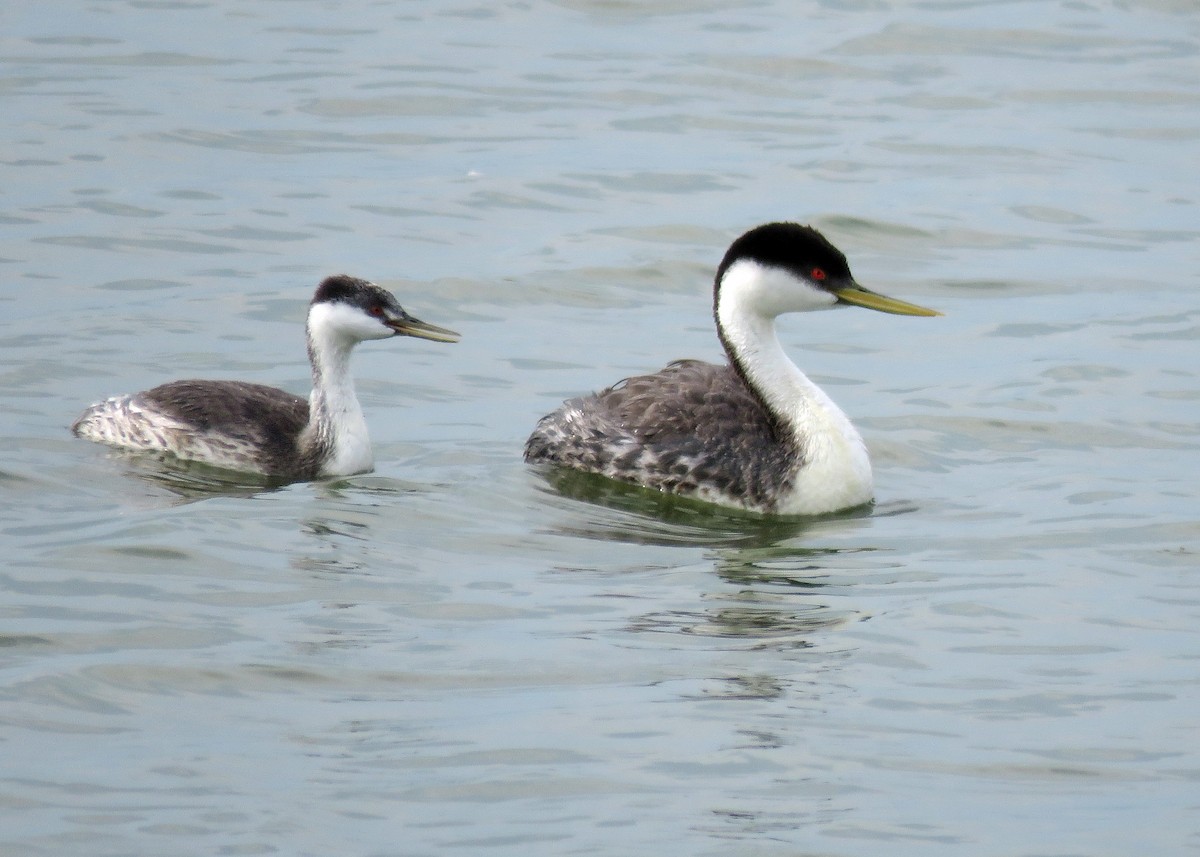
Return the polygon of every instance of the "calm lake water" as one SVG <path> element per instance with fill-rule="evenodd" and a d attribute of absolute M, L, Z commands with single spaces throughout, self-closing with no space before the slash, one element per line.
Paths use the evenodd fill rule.
<path fill-rule="evenodd" d="M 1200 89 L 1200 17 L 1193 2 L 683 2 L 140 2 L 9 3 L 0 14 L 0 272 L 0 550 L 0 853 L 16 855 L 1091 855 L 1180 854 L 1200 849 Z M 847 310 L 785 319 L 784 344 L 860 425 L 876 463 L 878 503 L 870 512 L 810 521 L 755 520 L 529 470 L 520 459 L 525 435 L 560 400 L 685 356 L 718 359 L 708 308 L 712 270 L 736 234 L 776 218 L 814 223 L 844 249 L 863 284 L 946 312 L 937 320 Z M 237 377 L 306 391 L 302 320 L 314 283 L 341 270 L 386 284 L 416 316 L 463 332 L 458 346 L 408 340 L 364 344 L 354 363 L 378 458 L 373 475 L 273 490 L 225 484 L 75 440 L 66 428 L 88 401 L 179 377 Z"/>

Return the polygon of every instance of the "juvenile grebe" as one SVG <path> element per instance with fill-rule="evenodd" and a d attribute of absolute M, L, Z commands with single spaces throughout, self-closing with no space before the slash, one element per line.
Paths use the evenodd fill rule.
<path fill-rule="evenodd" d="M 675 361 L 658 373 L 628 378 L 598 394 L 572 399 L 540 421 L 525 445 L 525 461 L 550 463 L 723 505 L 768 514 L 813 515 L 855 507 L 873 500 L 873 478 L 864 441 L 842 411 L 790 361 L 776 337 L 775 318 L 782 313 L 818 310 L 845 303 L 901 315 L 935 316 L 941 313 L 866 290 L 854 281 L 844 255 L 814 228 L 791 223 L 770 223 L 751 230 L 732 243 L 715 273 L 714 318 L 729 364 L 721 366 L 694 360 Z"/>
<path fill-rule="evenodd" d="M 373 458 L 365 419 L 357 398 L 349 368 L 350 352 L 361 341 L 405 335 L 441 342 L 457 342 L 459 334 L 409 316 L 387 290 L 361 279 L 343 275 L 326 278 L 315 291 L 307 316 L 307 347 L 314 386 L 309 400 L 273 387 L 237 381 L 187 380 L 171 382 L 137 394 L 109 398 L 88 408 L 71 427 L 78 437 L 132 450 L 170 452 L 179 458 L 290 481 L 361 473 L 373 469 Z"/>

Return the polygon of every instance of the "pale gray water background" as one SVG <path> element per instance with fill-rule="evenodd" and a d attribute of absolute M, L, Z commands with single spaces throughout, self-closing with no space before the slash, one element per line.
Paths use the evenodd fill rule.
<path fill-rule="evenodd" d="M 1181 854 L 1200 849 L 1200 455 L 1200 14 L 1194 2 L 561 2 L 494 3 L 108 2 L 7 3 L 0 12 L 0 303 L 0 551 L 0 852 L 16 855 L 280 854 L 1061 855 Z M 946 311 L 943 319 L 909 319 L 849 310 L 786 319 L 786 345 L 859 423 L 875 456 L 879 502 L 870 514 L 806 522 L 751 522 L 628 496 L 568 498 L 519 460 L 529 427 L 563 398 L 684 356 L 718 357 L 707 306 L 712 270 L 732 237 L 758 222 L 786 218 L 815 223 L 845 250 L 862 283 Z M 314 283 L 343 269 L 389 285 L 414 314 L 464 333 L 456 347 L 408 340 L 363 345 L 355 364 L 376 447 L 375 474 L 272 491 L 225 489 L 72 439 L 65 428 L 87 401 L 182 376 L 239 377 L 306 390 L 300 321 Z"/>

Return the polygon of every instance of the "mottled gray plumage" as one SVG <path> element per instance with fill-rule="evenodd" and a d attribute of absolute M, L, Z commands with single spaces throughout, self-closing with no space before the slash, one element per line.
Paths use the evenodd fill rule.
<path fill-rule="evenodd" d="M 288 481 L 359 472 L 372 468 L 372 458 L 366 426 L 349 371 L 350 353 L 359 341 L 406 335 L 446 342 L 456 341 L 459 335 L 409 316 L 389 291 L 362 279 L 342 275 L 327 278 L 319 285 L 310 304 L 305 338 L 314 382 L 310 400 L 269 386 L 237 381 L 207 380 L 174 381 L 136 394 L 111 398 L 89 407 L 71 427 L 77 436 L 127 449 L 170 453 L 179 458 Z"/>
<path fill-rule="evenodd" d="M 815 229 L 793 223 L 771 223 L 754 228 L 732 242 L 716 272 L 712 301 L 717 330 L 729 363 L 723 366 L 696 361 L 677 361 L 658 373 L 630 378 L 598 394 L 572 399 L 539 421 L 525 447 L 525 460 L 553 464 L 712 502 L 763 513 L 818 514 L 861 505 L 872 498 L 872 474 L 866 448 L 856 430 L 839 408 L 790 361 L 777 339 L 774 323 L 778 314 L 827 308 L 846 303 L 898 314 L 935 315 L 939 313 L 865 290 L 853 280 L 845 256 Z"/>
<path fill-rule="evenodd" d="M 205 458 L 203 454 L 192 456 L 182 454 L 184 450 L 226 444 L 231 452 L 236 449 L 244 450 L 254 461 L 250 469 L 269 477 L 293 480 L 314 479 L 329 451 L 329 442 L 301 443 L 301 436 L 310 422 L 310 405 L 308 399 L 269 386 L 237 381 L 182 380 L 161 385 L 133 396 L 134 405 L 153 410 L 187 427 L 174 433 L 170 446 L 178 457 Z"/>
<path fill-rule="evenodd" d="M 655 489 L 716 502 L 724 496 L 740 498 L 740 504 L 759 512 L 775 512 L 776 500 L 789 491 L 795 471 L 803 464 L 803 452 L 789 437 L 778 432 L 776 421 L 731 365 L 721 366 L 697 360 L 680 360 L 653 374 L 631 377 L 595 395 L 571 400 L 541 420 L 526 443 L 525 458 L 531 462 L 546 462 L 641 484 Z"/>

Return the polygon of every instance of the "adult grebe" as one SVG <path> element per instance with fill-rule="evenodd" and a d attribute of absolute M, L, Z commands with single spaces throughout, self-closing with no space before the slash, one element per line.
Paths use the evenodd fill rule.
<path fill-rule="evenodd" d="M 406 335 L 442 342 L 457 342 L 458 333 L 418 320 L 406 313 L 389 291 L 364 280 L 342 275 L 326 278 L 315 291 L 307 316 L 307 346 L 314 387 L 309 400 L 270 386 L 235 381 L 185 380 L 168 383 L 137 394 L 114 397 L 89 407 L 71 427 L 77 436 L 127 449 L 167 452 L 184 459 L 290 481 L 367 472 L 374 464 L 367 428 L 349 369 L 350 352 L 361 341 Z"/>
<path fill-rule="evenodd" d="M 815 229 L 792 223 L 769 223 L 746 233 L 733 242 L 717 270 L 714 289 L 714 318 L 729 364 L 720 366 L 694 360 L 677 361 L 655 374 L 628 378 L 597 394 L 570 400 L 540 421 L 525 445 L 525 461 L 546 462 L 723 505 L 767 514 L 814 515 L 855 507 L 873 500 L 873 478 L 865 444 L 845 414 L 789 360 L 778 340 L 774 324 L 777 315 L 849 304 L 901 315 L 935 316 L 941 313 L 866 290 L 854 281 L 844 255 Z"/>

